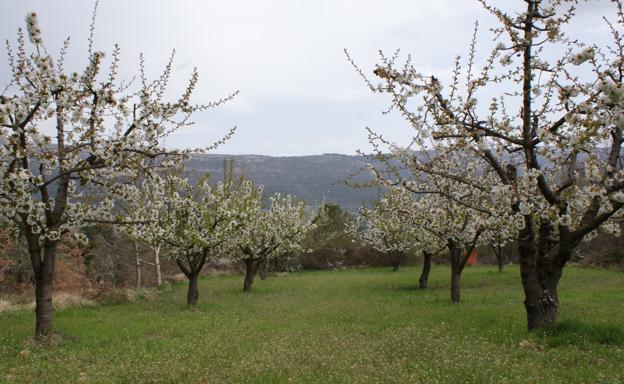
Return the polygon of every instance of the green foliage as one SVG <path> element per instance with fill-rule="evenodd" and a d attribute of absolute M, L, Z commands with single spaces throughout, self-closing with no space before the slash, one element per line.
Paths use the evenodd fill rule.
<path fill-rule="evenodd" d="M 351 242 L 351 237 L 345 231 L 345 225 L 354 219 L 348 213 L 343 211 L 339 205 L 331 203 L 324 203 L 322 210 L 324 217 L 317 222 L 316 228 L 309 232 L 307 242 L 311 248 L 346 248 L 350 246 Z"/>
<path fill-rule="evenodd" d="M 448 303 L 448 267 L 434 266 L 430 280 L 430 290 L 416 289 L 419 268 L 408 267 L 394 274 L 385 268 L 293 273 L 258 283 L 254 293 L 240 293 L 240 276 L 222 276 L 203 279 L 200 284 L 204 299 L 196 308 L 187 309 L 183 298 L 184 284 L 175 284 L 153 301 L 139 300 L 132 303 L 60 310 L 56 313 L 57 327 L 63 341 L 52 346 L 36 347 L 27 341 L 32 332 L 32 310 L 0 313 L 0 383 L 59 383 L 76 382 L 99 383 L 287 383 L 600 383 L 624 382 L 624 352 L 622 347 L 624 278 L 622 273 L 586 268 L 568 267 L 559 288 L 566 305 L 560 309 L 560 326 L 550 334 L 527 334 L 517 266 L 500 273 L 489 267 L 467 268 L 462 279 L 465 288 L 461 305 Z"/>

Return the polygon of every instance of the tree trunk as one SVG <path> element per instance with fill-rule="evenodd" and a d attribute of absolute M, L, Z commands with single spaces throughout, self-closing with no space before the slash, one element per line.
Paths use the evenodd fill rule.
<path fill-rule="evenodd" d="M 504 268 L 505 258 L 504 256 L 502 247 L 499 245 L 495 245 L 497 246 L 492 246 L 492 248 L 495 253 L 497 261 L 498 271 L 498 272 L 502 272 Z"/>
<path fill-rule="evenodd" d="M 556 320 L 559 305 L 557 288 L 562 274 L 564 265 L 569 259 L 576 244 L 563 240 L 555 247 L 551 247 L 548 243 L 548 238 L 543 236 L 549 229 L 549 224 L 545 223 L 540 230 L 544 239 L 536 244 L 531 235 L 523 237 L 518 246 L 522 286 L 525 294 L 525 307 L 527 315 L 527 327 L 529 331 L 546 328 L 554 325 Z"/>
<path fill-rule="evenodd" d="M 157 285 L 160 286 L 162 285 L 162 275 L 159 254 L 160 256 L 160 246 L 157 246 L 154 251 L 155 253 L 155 265 L 157 277 Z"/>
<path fill-rule="evenodd" d="M 527 315 L 527 327 L 529 331 L 549 327 L 555 324 L 559 304 L 558 302 L 557 287 L 560 276 L 552 275 L 548 278 L 544 278 L 551 272 L 541 271 L 534 266 L 527 266 L 524 260 L 527 258 L 522 249 L 520 251 L 521 273 L 521 277 L 525 298 L 524 303 Z"/>
<path fill-rule="evenodd" d="M 399 252 L 397 252 L 392 255 L 393 257 L 393 263 L 392 268 L 393 266 L 393 272 L 397 272 L 399 270 L 402 256 L 403 255 Z"/>
<path fill-rule="evenodd" d="M 36 319 L 35 338 L 39 340 L 51 334 L 53 329 L 53 305 L 52 301 L 53 287 L 53 280 L 57 247 L 56 242 L 46 241 L 45 247 L 33 246 L 34 240 L 29 243 L 29 251 L 31 259 L 35 281 L 35 311 Z"/>
<path fill-rule="evenodd" d="M 141 288 L 141 265 L 139 255 L 139 247 L 138 242 L 135 241 L 135 289 L 137 290 Z"/>
<path fill-rule="evenodd" d="M 260 263 L 258 268 L 259 270 L 261 280 L 265 281 L 268 275 L 268 261 L 264 260 L 266 261 L 264 261 Z"/>
<path fill-rule="evenodd" d="M 460 287 L 461 271 L 455 268 L 452 268 L 451 277 L 451 301 L 454 303 L 459 303 L 460 301 L 460 296 L 461 292 Z"/>
<path fill-rule="evenodd" d="M 430 253 L 426 252 L 423 252 L 423 266 L 419 280 L 419 288 L 422 289 L 426 289 L 428 284 L 428 278 L 430 273 L 431 267 L 431 261 L 432 257 Z"/>
<path fill-rule="evenodd" d="M 188 278 L 189 282 L 187 296 L 187 304 L 189 305 L 196 306 L 198 303 L 199 294 L 198 283 L 199 277 L 198 279 L 198 274 L 189 274 Z"/>
<path fill-rule="evenodd" d="M 243 291 L 246 292 L 250 292 L 251 290 L 255 275 L 258 270 L 259 263 L 256 259 L 248 258 L 250 259 L 245 259 L 246 273 L 245 275 Z"/>
<path fill-rule="evenodd" d="M 192 254 L 187 252 L 185 256 L 189 266 L 185 265 L 181 258 L 176 258 L 176 263 L 180 269 L 185 275 L 189 281 L 187 296 L 187 305 L 197 305 L 199 296 L 198 281 L 199 277 L 207 256 L 207 250 L 202 253 L 196 253 Z"/>
<path fill-rule="evenodd" d="M 448 245 L 451 268 L 451 301 L 454 303 L 460 303 L 460 292 L 461 288 L 460 283 L 461 275 L 463 267 L 462 262 L 462 249 L 454 240 L 449 240 Z"/>

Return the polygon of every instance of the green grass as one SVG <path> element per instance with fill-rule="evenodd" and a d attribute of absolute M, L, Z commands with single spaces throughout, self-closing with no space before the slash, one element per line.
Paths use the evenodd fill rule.
<path fill-rule="evenodd" d="M 512 267 L 500 274 L 488 267 L 467 268 L 463 277 L 462 303 L 451 305 L 448 291 L 449 269 L 434 265 L 428 291 L 416 289 L 419 268 L 405 268 L 395 274 L 386 269 L 366 269 L 324 272 L 303 272 L 256 282 L 252 294 L 242 293 L 242 276 L 209 277 L 200 282 L 200 306 L 191 310 L 184 305 L 186 285 L 180 284 L 163 291 L 156 301 L 71 309 L 56 312 L 55 327 L 64 339 L 59 343 L 48 347 L 34 346 L 29 342 L 35 321 L 30 311 L 0 313 L 0 382 L 15 383 L 274 383 L 624 383 L 624 273 L 594 269 L 567 268 L 560 286 L 561 305 L 558 326 L 544 333 L 527 334 L 518 269 Z"/>

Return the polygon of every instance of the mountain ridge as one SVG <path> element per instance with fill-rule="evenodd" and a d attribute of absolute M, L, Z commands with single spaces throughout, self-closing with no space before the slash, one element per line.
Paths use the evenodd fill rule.
<path fill-rule="evenodd" d="M 367 160 L 362 156 L 333 153 L 318 155 L 282 156 L 274 156 L 250 154 L 240 155 L 218 154 L 192 154 L 186 165 L 186 172 L 197 177 L 207 173 L 219 181 L 223 178 L 224 162 L 233 160 L 234 174 L 243 176 L 263 186 L 266 194 L 270 195 L 277 192 L 284 194 L 288 193 L 302 199 L 309 205 L 317 205 L 324 201 L 337 204 L 347 211 L 354 212 L 363 204 L 368 204 L 379 197 L 377 188 L 354 188 L 346 185 L 343 180 L 363 169 Z M 367 172 L 355 177 L 354 181 L 362 182 L 371 179 Z"/>

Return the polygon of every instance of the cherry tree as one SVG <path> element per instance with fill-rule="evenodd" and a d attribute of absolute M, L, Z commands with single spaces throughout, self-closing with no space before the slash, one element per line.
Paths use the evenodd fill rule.
<path fill-rule="evenodd" d="M 302 244 L 306 233 L 316 225 L 307 213 L 303 202 L 296 203 L 290 195 L 283 196 L 278 193 L 270 197 L 269 207 L 263 210 L 260 199 L 256 205 L 252 214 L 248 215 L 246 220 L 229 245 L 244 263 L 246 269 L 243 290 L 247 292 L 251 290 L 255 276 L 262 264 L 268 262 L 272 257 L 304 251 Z M 320 218 L 322 215 L 312 215 Z"/>
<path fill-rule="evenodd" d="M 476 184 L 472 188 L 457 182 L 449 183 L 446 178 L 431 176 L 425 181 L 418 182 L 416 178 L 409 180 L 402 176 L 397 180 L 383 179 L 376 169 L 371 168 L 379 182 L 391 188 L 389 193 L 381 201 L 381 209 L 402 222 L 401 226 L 406 237 L 411 240 L 412 245 L 422 250 L 425 258 L 446 249 L 451 269 L 451 300 L 456 303 L 460 301 L 460 287 L 461 275 L 471 252 L 476 246 L 484 244 L 497 244 L 504 245 L 507 241 L 516 237 L 519 221 L 517 216 L 505 215 L 509 210 L 500 210 L 499 207 L 507 208 L 508 198 L 503 195 L 498 196 L 482 192 Z M 471 168 L 464 163 L 463 171 Z M 424 273 L 428 267 L 425 259 Z M 456 196 L 452 200 L 447 196 Z M 455 177 L 461 177 L 457 172 Z"/>
<path fill-rule="evenodd" d="M 519 0 L 503 9 L 481 0 L 481 4 L 500 24 L 493 32 L 496 45 L 480 65 L 477 58 L 476 30 L 466 60 L 457 58 L 451 79 L 446 85 L 437 77 L 421 73 L 408 59 L 399 64 L 398 55 L 382 56 L 373 73 L 382 81 L 379 85 L 368 84 L 372 90 L 390 95 L 393 108 L 400 112 L 415 130 L 413 147 L 445 149 L 450 157 L 470 155 L 480 164 L 470 178 L 458 181 L 465 185 L 485 174 L 492 176 L 487 184 L 479 183 L 497 195 L 503 191 L 511 197 L 508 209 L 523 219 L 518 238 L 520 268 L 529 330 L 550 326 L 555 322 L 559 305 L 558 285 L 565 266 L 580 243 L 601 231 L 617 234 L 620 228 L 615 222 L 624 207 L 624 173 L 620 159 L 624 121 L 623 109 L 624 89 L 622 83 L 624 71 L 624 16 L 622 0 L 613 0 L 615 11 L 612 19 L 604 19 L 613 41 L 602 46 L 573 39 L 566 32 L 574 28 L 575 0 Z M 435 172 L 446 158 L 438 156 L 429 171 L 420 163 L 421 170 L 426 173 Z M 437 175 L 458 182 L 453 171 L 443 171 Z M 458 195 L 449 195 L 451 201 Z"/>
<path fill-rule="evenodd" d="M 497 244 L 504 245 L 506 241 L 513 239 L 517 230 L 517 219 L 489 213 L 477 212 L 465 205 L 446 198 L 440 194 L 429 194 L 417 200 L 412 207 L 412 219 L 416 221 L 429 236 L 429 241 L 436 242 L 438 248 L 446 247 L 448 254 L 449 262 L 451 269 L 451 301 L 455 303 L 460 302 L 461 290 L 461 276 L 471 253 L 477 246 L 485 244 Z"/>
<path fill-rule="evenodd" d="M 181 160 L 189 151 L 174 151 L 163 147 L 163 140 L 173 132 L 190 124 L 191 114 L 219 106 L 235 95 L 204 105 L 191 104 L 191 97 L 198 81 L 197 71 L 193 71 L 186 89 L 178 99 L 169 102 L 164 99 L 173 66 L 173 53 L 159 78 L 151 81 L 146 78 L 144 61 L 141 56 L 139 74 L 133 83 L 119 80 L 120 49 L 115 45 L 110 60 L 106 61 L 104 52 L 94 50 L 94 11 L 85 68 L 79 72 L 65 71 L 64 59 L 69 48 L 69 38 L 65 42 L 58 56 L 53 57 L 45 47 L 35 12 L 26 16 L 26 34 L 20 29 L 17 34 L 17 46 L 7 42 L 10 73 L 10 82 L 0 95 L 0 218 L 26 239 L 36 283 L 36 338 L 51 334 L 53 317 L 52 298 L 52 285 L 58 241 L 66 233 L 79 233 L 82 227 L 96 223 L 130 224 L 117 216 L 116 202 L 134 197 L 136 189 L 132 181 L 141 175 L 151 171 L 151 167 L 166 168 Z M 155 167 L 153 159 L 160 159 Z"/>
<path fill-rule="evenodd" d="M 394 209 L 390 206 L 394 201 L 400 198 L 397 194 L 403 193 L 402 189 L 394 188 L 385 196 L 374 204 L 373 208 L 361 207 L 358 211 L 358 215 L 354 221 L 346 224 L 346 231 L 355 238 L 371 246 L 375 249 L 392 257 L 393 263 L 393 271 L 397 271 L 407 252 L 414 247 L 418 240 L 417 233 L 417 227 L 403 215 L 401 211 Z"/>
<path fill-rule="evenodd" d="M 346 224 L 346 231 L 353 237 L 370 245 L 376 250 L 393 256 L 394 261 L 393 270 L 397 271 L 401 261 L 408 250 L 418 249 L 423 253 L 423 266 L 419 280 L 419 288 L 423 289 L 427 288 L 432 258 L 439 250 L 429 233 L 423 230 L 419 223 L 414 222 L 414 217 L 408 209 L 414 202 L 410 192 L 402 188 L 393 188 L 371 209 L 363 207 L 359 209 L 359 214 L 354 221 Z"/>
<path fill-rule="evenodd" d="M 369 156 L 371 160 L 367 166 L 377 184 L 391 190 L 383 200 L 385 210 L 394 212 L 414 227 L 415 238 L 426 255 L 447 248 L 451 270 L 451 301 L 460 302 L 460 284 L 461 276 L 471 252 L 478 245 L 502 246 L 516 238 L 521 224 L 521 216 L 511 210 L 511 194 L 507 188 L 491 189 L 487 186 L 496 181 L 496 177 L 483 168 L 470 153 L 458 151 L 450 147 L 438 146 L 432 151 L 415 151 L 400 146 L 369 130 L 369 140 L 374 151 Z"/>
<path fill-rule="evenodd" d="M 255 208 L 259 203 L 260 194 L 250 181 L 240 180 L 236 182 L 229 179 L 210 185 L 208 177 L 201 178 L 194 187 L 187 179 L 176 177 L 154 177 L 145 183 L 144 187 L 149 197 L 157 197 L 153 205 L 139 205 L 132 215 L 146 223 L 134 226 L 134 236 L 143 240 L 154 246 L 162 245 L 189 281 L 187 296 L 187 305 L 197 305 L 199 294 L 198 283 L 200 274 L 205 264 L 223 256 L 227 249 L 226 244 L 238 237 L 242 224 L 248 222 L 255 213 Z"/>

